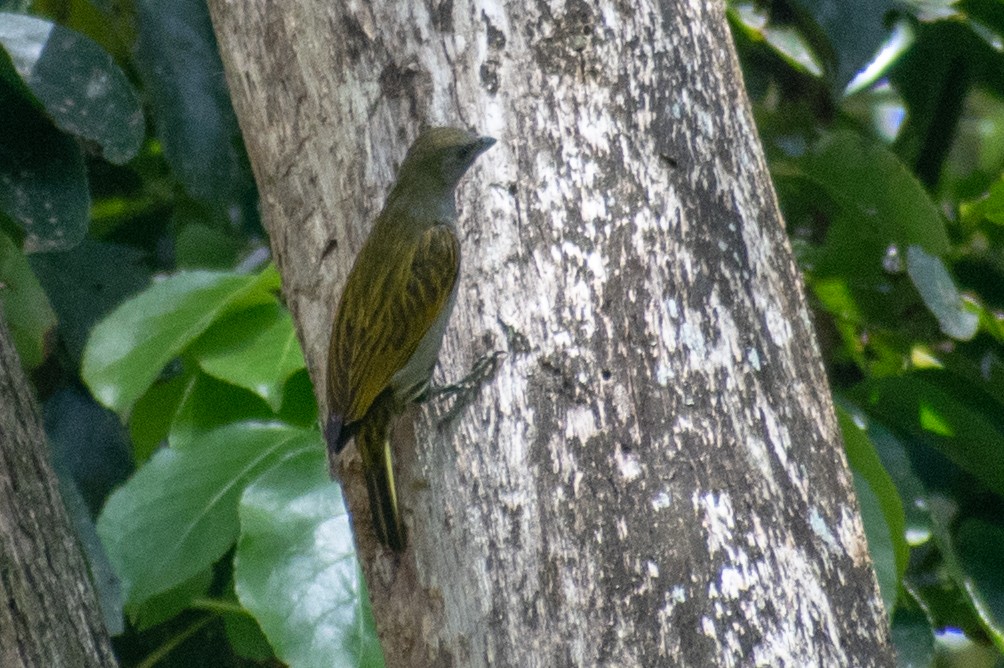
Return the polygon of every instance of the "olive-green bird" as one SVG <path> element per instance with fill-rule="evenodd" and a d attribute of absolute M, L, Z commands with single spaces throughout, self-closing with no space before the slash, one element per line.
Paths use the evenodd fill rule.
<path fill-rule="evenodd" d="M 384 207 L 352 266 L 334 319 L 328 357 L 327 399 L 330 412 L 325 433 L 330 453 L 337 454 L 353 436 L 361 456 L 376 533 L 381 542 L 397 552 L 405 548 L 405 538 L 394 481 L 389 435 L 391 419 L 425 392 L 437 360 L 445 328 L 455 300 L 460 264 L 460 248 L 456 225 L 455 187 L 477 157 L 496 141 L 454 128 L 439 127 L 423 131 L 409 149 Z"/>

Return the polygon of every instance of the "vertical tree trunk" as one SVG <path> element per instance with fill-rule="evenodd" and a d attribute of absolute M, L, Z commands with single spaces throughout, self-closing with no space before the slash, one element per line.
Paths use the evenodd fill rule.
<path fill-rule="evenodd" d="M 115 666 L 115 661 L 89 578 L 87 569 L 58 492 L 58 485 L 51 466 L 33 390 L 27 382 L 0 311 L 0 667 L 15 668 Z"/>
<path fill-rule="evenodd" d="M 315 386 L 322 389 L 330 322 L 340 287 L 407 145 L 422 123 L 467 126 L 500 139 L 460 187 L 464 258 L 458 305 L 441 356 L 439 381 L 461 378 L 475 360 L 498 350 L 506 353 L 494 378 L 458 413 L 436 402 L 402 421 L 394 450 L 412 546 L 401 560 L 377 553 L 365 529 L 358 540 L 389 666 L 889 665 L 889 639 L 818 351 L 755 131 L 720 3 L 508 0 L 296 2 L 209 0 L 227 74 L 263 198 L 264 215 Z M 367 527 L 366 501 L 356 465 L 341 466 L 357 527 Z"/>

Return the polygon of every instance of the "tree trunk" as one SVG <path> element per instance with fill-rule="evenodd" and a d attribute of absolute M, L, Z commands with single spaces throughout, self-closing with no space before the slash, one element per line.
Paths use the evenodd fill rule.
<path fill-rule="evenodd" d="M 116 664 L 90 581 L 88 571 L 58 492 L 58 484 L 52 469 L 33 392 L 25 377 L 0 310 L 0 667 L 13 668 L 112 666 Z"/>
<path fill-rule="evenodd" d="M 399 423 L 394 455 L 412 545 L 401 560 L 377 551 L 369 532 L 364 488 L 353 460 L 340 464 L 388 666 L 890 665 L 889 637 L 818 351 L 744 91 L 721 3 L 581 1 L 297 2 L 209 0 L 231 89 L 261 191 L 265 221 L 316 388 L 323 388 L 330 323 L 340 288 L 407 146 L 422 123 L 464 126 L 499 138 L 460 187 L 464 258 L 458 304 L 442 350 L 438 383 L 461 378 L 479 356 L 505 352 L 495 377 L 460 411 L 435 401 Z"/>

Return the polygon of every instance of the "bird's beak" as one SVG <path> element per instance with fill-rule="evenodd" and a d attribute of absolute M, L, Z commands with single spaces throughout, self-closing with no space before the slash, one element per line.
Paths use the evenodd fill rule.
<path fill-rule="evenodd" d="M 483 136 L 476 139 L 474 143 L 476 155 L 479 155 L 493 146 L 498 141 L 494 138 L 489 136 Z"/>

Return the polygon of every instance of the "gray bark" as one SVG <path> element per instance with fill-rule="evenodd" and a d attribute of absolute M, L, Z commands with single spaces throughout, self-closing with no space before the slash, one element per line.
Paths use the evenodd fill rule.
<path fill-rule="evenodd" d="M 19 361 L 0 309 L 0 667 L 15 668 L 112 666 L 116 664 L 84 561 L 58 491 L 58 483 L 52 469 L 36 402 Z"/>
<path fill-rule="evenodd" d="M 330 323 L 342 282 L 410 140 L 422 123 L 467 126 L 500 139 L 461 185 L 459 200 L 465 258 L 457 307 L 440 359 L 439 382 L 461 378 L 476 359 L 498 349 L 507 353 L 494 377 L 455 418 L 443 402 L 425 406 L 400 422 L 394 452 L 412 546 L 400 561 L 379 552 L 370 538 L 364 488 L 352 457 L 340 462 L 388 666 L 890 665 L 889 637 L 819 356 L 720 3 L 430 0 L 415 2 L 209 0 L 227 74 L 261 192 L 264 215 L 315 386 L 323 389 Z"/>

